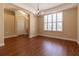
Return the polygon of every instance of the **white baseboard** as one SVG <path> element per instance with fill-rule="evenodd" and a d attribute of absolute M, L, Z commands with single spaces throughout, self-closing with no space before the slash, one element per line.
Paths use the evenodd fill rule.
<path fill-rule="evenodd" d="M 73 41 L 77 42 L 77 39 L 66 38 L 62 37 L 54 36 L 46 35 L 40 34 L 38 35 L 48 37 L 52 38 L 56 38 L 66 40 Z"/>
<path fill-rule="evenodd" d="M 40 36 L 50 37 L 51 38 L 56 38 L 65 40 L 74 41 L 78 43 L 79 44 L 78 40 L 76 39 L 67 38 L 55 36 L 46 35 L 42 34 L 34 34 L 36 35 L 32 35 L 28 37 L 31 38 L 41 35 Z M 19 35 L 13 35 L 9 36 L 6 36 L 3 38 L 7 38 L 16 37 Z M 3 45 L 5 44 L 0 44 Z"/>
<path fill-rule="evenodd" d="M 8 36 L 4 36 L 4 38 L 6 38 L 17 37 L 19 35 L 12 35 Z"/>
<path fill-rule="evenodd" d="M 24 34 L 16 34 L 16 35 L 4 36 L 4 38 L 7 38 L 16 37 L 20 35 L 21 35 L 25 34 L 23 35 L 27 35 L 27 33 L 22 33 Z"/>
<path fill-rule="evenodd" d="M 79 41 L 77 42 L 78 44 L 79 46 Z"/>
<path fill-rule="evenodd" d="M 29 38 L 32 38 L 38 36 L 38 34 L 34 34 L 36 35 L 30 35 Z"/>
<path fill-rule="evenodd" d="M 4 43 L 2 43 L 1 45 L 0 43 L 0 47 L 4 46 Z"/>
<path fill-rule="evenodd" d="M 27 33 L 23 33 L 21 34 L 17 34 L 17 36 L 23 35 L 27 35 Z"/>
<path fill-rule="evenodd" d="M 22 34 L 27 35 L 29 33 L 24 33 Z"/>

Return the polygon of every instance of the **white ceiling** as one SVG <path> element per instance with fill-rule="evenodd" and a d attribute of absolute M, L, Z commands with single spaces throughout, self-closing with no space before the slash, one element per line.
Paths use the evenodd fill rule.
<path fill-rule="evenodd" d="M 39 10 L 42 11 L 52 8 L 53 8 L 59 5 L 64 4 L 62 3 L 39 3 Z M 32 8 L 37 11 L 38 9 L 38 3 L 23 3 L 26 5 Z"/>
<path fill-rule="evenodd" d="M 45 13 L 47 11 L 47 13 L 49 13 L 49 10 L 51 12 L 52 9 L 54 13 L 54 11 L 59 11 L 60 10 L 71 8 L 77 6 L 77 4 L 72 4 L 72 3 L 39 3 L 39 8 L 41 12 L 40 13 L 42 13 L 42 14 Z M 38 12 L 37 10 L 38 9 L 37 6 L 38 4 L 37 3 L 13 3 L 15 5 L 22 8 L 23 9 L 33 13 L 33 14 L 37 14 Z M 57 8 L 54 8 L 54 7 L 57 7 Z M 59 7 L 57 7 L 58 5 Z M 62 5 L 60 6 L 60 5 Z"/>
<path fill-rule="evenodd" d="M 34 13 L 32 14 L 37 14 L 38 12 L 38 3 L 12 3 L 15 5 L 29 11 L 30 12 Z M 39 12 L 43 12 L 49 10 L 50 9 L 54 9 L 52 8 L 56 7 L 60 5 L 63 5 L 65 3 L 39 3 Z"/>

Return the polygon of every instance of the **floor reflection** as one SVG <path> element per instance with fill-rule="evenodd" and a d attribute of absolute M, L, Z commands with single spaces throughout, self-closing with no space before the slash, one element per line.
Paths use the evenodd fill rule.
<path fill-rule="evenodd" d="M 65 55 L 64 48 L 60 45 L 54 43 L 48 42 L 50 41 L 46 41 L 43 43 L 43 47 L 44 55 Z"/>

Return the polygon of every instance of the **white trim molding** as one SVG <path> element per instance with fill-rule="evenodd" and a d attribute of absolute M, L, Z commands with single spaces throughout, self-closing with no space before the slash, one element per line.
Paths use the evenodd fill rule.
<path fill-rule="evenodd" d="M 4 43 L 2 43 L 1 42 L 0 47 L 4 46 Z"/>
<path fill-rule="evenodd" d="M 47 35 L 40 34 L 40 36 L 43 36 L 52 38 L 56 38 L 64 40 L 74 41 L 77 42 L 79 40 L 75 39 L 67 38 L 55 36 Z"/>
<path fill-rule="evenodd" d="M 12 35 L 8 36 L 4 36 L 4 38 L 6 38 L 17 37 L 19 35 Z"/>
<path fill-rule="evenodd" d="M 23 33 L 24 35 L 28 35 L 28 33 Z"/>
<path fill-rule="evenodd" d="M 32 12 L 33 14 L 37 14 L 36 10 L 35 9 L 30 7 L 26 4 L 21 3 L 23 4 L 12 3 L 14 5 L 22 8 L 26 10 L 28 14 L 29 13 Z M 29 11 L 28 12 L 28 10 L 29 10 Z"/>
<path fill-rule="evenodd" d="M 77 42 L 79 46 L 79 41 L 77 41 Z"/>
<path fill-rule="evenodd" d="M 77 41 L 78 39 L 77 43 L 79 44 L 79 6 L 78 4 L 77 11 Z"/>
<path fill-rule="evenodd" d="M 33 35 L 30 35 L 29 38 L 32 38 L 40 35 L 37 34 Z"/>
<path fill-rule="evenodd" d="M 6 38 L 16 37 L 20 35 L 27 35 L 27 33 L 22 33 L 24 34 L 18 34 L 6 36 L 3 37 Z"/>

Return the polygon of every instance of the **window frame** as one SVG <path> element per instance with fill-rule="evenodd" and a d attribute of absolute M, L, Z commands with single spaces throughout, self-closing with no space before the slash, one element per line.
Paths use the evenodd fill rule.
<path fill-rule="evenodd" d="M 47 30 L 44 30 L 44 26 L 43 26 L 43 30 L 47 32 L 63 32 L 64 31 L 64 19 L 63 18 L 64 18 L 64 12 L 63 11 L 55 12 L 56 13 L 56 22 L 53 22 L 53 15 L 54 13 L 51 13 L 51 14 L 46 14 L 47 17 Z M 48 23 L 50 23 L 48 22 L 48 15 L 52 15 L 52 22 L 51 23 L 52 23 L 52 27 L 51 27 L 51 30 L 48 30 Z M 57 22 L 61 22 L 62 23 L 62 30 L 60 31 L 57 30 Z M 57 13 L 59 13 L 62 12 L 62 21 L 57 21 Z M 53 23 L 56 23 L 56 31 L 53 31 Z M 43 23 L 46 23 L 46 22 L 43 21 Z M 44 20 L 44 17 L 43 17 L 43 20 Z M 44 15 L 45 16 L 45 15 Z"/>

